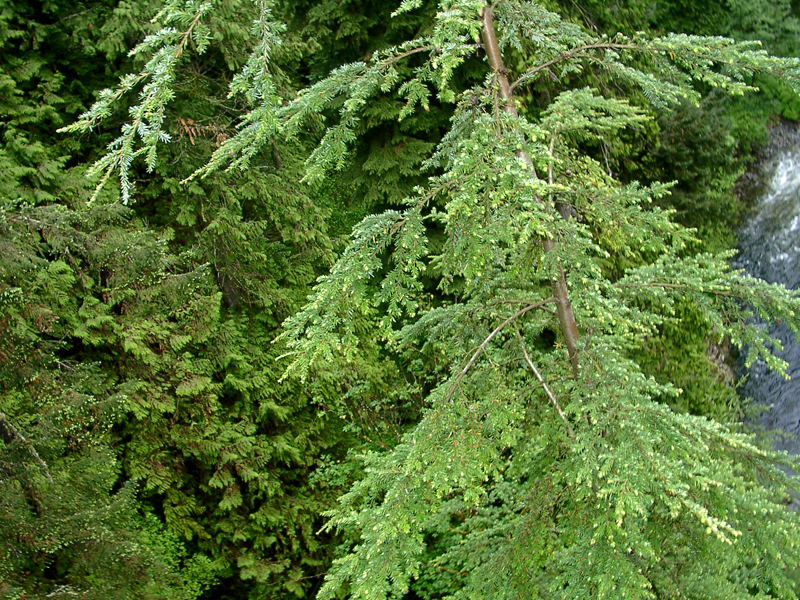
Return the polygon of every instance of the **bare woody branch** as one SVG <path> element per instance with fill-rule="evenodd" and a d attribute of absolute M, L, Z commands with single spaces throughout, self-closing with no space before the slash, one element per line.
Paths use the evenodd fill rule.
<path fill-rule="evenodd" d="M 484 341 L 480 344 L 464 367 L 459 372 L 456 376 L 446 397 L 446 401 L 450 399 L 461 381 L 493 338 L 505 328 L 509 324 L 513 322 L 526 313 L 535 309 L 540 308 L 549 303 L 557 301 L 554 298 L 550 298 L 533 304 L 530 304 L 508 318 L 491 332 Z"/>
<path fill-rule="evenodd" d="M 515 329 L 518 340 L 522 349 L 525 360 L 539 382 L 542 386 L 546 394 L 555 408 L 558 414 L 565 424 L 570 437 L 573 441 L 577 438 L 571 426 L 561 408 L 556 398 L 544 380 L 542 376 L 530 358 L 518 327 L 515 325 Z"/>

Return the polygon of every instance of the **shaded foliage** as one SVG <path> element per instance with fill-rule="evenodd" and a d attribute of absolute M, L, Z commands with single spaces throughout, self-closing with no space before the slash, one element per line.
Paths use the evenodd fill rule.
<path fill-rule="evenodd" d="M 299 597 L 317 593 L 339 542 L 355 552 L 333 569 L 325 594 L 349 578 L 356 594 L 403 588 L 410 574 L 421 597 L 594 592 L 592 578 L 663 597 L 705 581 L 720 594 L 748 588 L 781 595 L 792 585 L 774 569 L 794 556 L 789 548 L 752 566 L 751 557 L 788 539 L 774 493 L 752 482 L 784 481 L 768 458 L 720 426 L 683 413 L 729 419 L 739 411 L 733 393 L 707 350 L 724 333 L 768 357 L 768 342 L 743 325 L 747 316 L 733 296 L 790 319 L 794 298 L 731 274 L 717 257 L 691 258 L 698 244 L 667 215 L 698 229 L 705 250 L 726 247 L 741 209 L 732 192 L 744 158 L 775 111 L 793 117 L 797 101 L 785 84 L 748 70 L 778 66 L 749 46 L 676 35 L 652 39 L 637 32 L 729 33 L 742 40 L 766 37 L 772 51 L 792 52 L 796 27 L 788 3 L 530 3 L 503 2 L 498 8 L 500 44 L 517 81 L 521 120 L 508 118 L 479 44 L 481 3 L 404 2 L 377 2 L 302 1 L 15 3 L 0 0 L 0 414 L 0 591 L 14 598 L 92 593 L 97 597 Z M 582 360 L 599 374 L 573 381 L 548 301 L 550 280 L 560 265 L 568 265 L 568 283 L 586 344 Z M 714 556 L 743 530 L 744 516 L 767 510 L 775 518 L 728 554 L 716 578 L 698 563 L 675 578 L 669 568 L 689 553 Z M 544 303 L 494 340 L 452 390 L 447 382 L 496 325 L 533 298 Z M 765 90 L 757 101 L 699 96 L 717 84 L 742 90 L 754 83 Z M 346 535 L 319 530 L 336 497 L 355 482 L 335 517 Z M 622 477 L 651 477 L 655 468 L 662 479 L 633 493 L 617 487 Z M 532 377 L 521 351 L 540 368 L 559 411 Z M 288 351 L 306 378 L 282 377 Z M 578 561 L 573 551 L 600 544 L 597 561 Z M 589 56 L 561 57 L 570 47 L 603 45 Z M 728 70 L 706 66 L 697 48 L 710 51 Z M 393 540 L 406 562 L 388 556 L 384 540 Z M 557 213 L 566 206 L 581 218 L 562 222 Z M 104 182 L 84 177 L 87 161 Z M 544 253 L 542 240 L 557 241 L 555 253 Z M 614 550 L 634 540 L 639 553 Z M 302 308 L 316 279 L 315 301 Z M 553 196 L 555 213 L 538 201 Z"/>

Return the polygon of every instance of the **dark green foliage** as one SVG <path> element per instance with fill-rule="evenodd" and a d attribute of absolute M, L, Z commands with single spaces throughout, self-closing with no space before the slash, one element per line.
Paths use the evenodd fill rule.
<path fill-rule="evenodd" d="M 93 284 L 80 268 L 83 254 L 107 231 L 96 235 L 74 228 L 79 221 L 84 228 L 105 221 L 119 222 L 119 215 L 77 214 L 66 208 L 86 197 L 82 170 L 68 168 L 69 156 L 79 150 L 77 143 L 52 135 L 65 116 L 81 109 L 80 82 L 72 82 L 62 71 L 70 41 L 60 26 L 58 5 L 46 7 L 4 2 L 0 4 L 0 51 L 2 58 L 0 80 L 0 243 L 2 250 L 0 300 L 0 486 L 0 592 L 5 597 L 167 598 L 194 597 L 206 586 L 202 561 L 183 564 L 187 580 L 178 572 L 185 551 L 155 520 L 142 514 L 132 482 L 119 486 L 120 465 L 109 445 L 109 430 L 124 410 L 124 393 L 98 365 L 75 358 L 68 339 L 81 324 L 81 292 Z M 113 242 L 130 241 L 130 235 L 117 227 Z"/>
<path fill-rule="evenodd" d="M 726 35 L 739 40 L 759 40 L 767 50 L 778 55 L 793 56 L 800 54 L 800 19 L 795 8 L 789 0 L 763 2 L 759 0 L 727 0 L 723 2 L 681 2 L 683 10 L 674 10 L 671 2 L 659 4 L 661 18 L 654 19 L 654 26 L 662 30 L 676 30 L 715 35 Z M 758 145 L 766 142 L 767 126 L 779 117 L 791 120 L 800 119 L 800 101 L 788 86 L 778 78 L 758 72 L 752 79 L 752 85 L 760 90 L 759 94 L 735 98 L 727 98 L 718 95 L 706 108 L 711 111 L 710 120 L 715 121 L 722 117 L 728 121 L 723 128 L 728 134 L 721 137 L 728 140 L 732 137 L 736 145 L 731 150 L 740 158 L 747 159 Z M 728 195 L 731 183 L 717 182 L 715 187 Z M 723 168 L 719 170 L 729 177 L 733 173 Z M 728 218 L 735 218 L 735 211 L 730 211 Z M 695 161 L 705 164 L 701 155 Z"/>
<path fill-rule="evenodd" d="M 773 50 L 791 52 L 795 24 L 787 4 L 610 2 L 549 3 L 584 27 L 571 26 L 539 5 L 507 1 L 498 6 L 500 45 L 520 80 L 521 120 L 506 116 L 478 41 L 480 2 L 404 2 L 369 2 L 131 1 L 16 3 L 0 1 L 0 595 L 25 596 L 277 598 L 316 594 L 339 543 L 354 551 L 331 571 L 328 595 L 345 579 L 357 595 L 402 589 L 410 573 L 422 598 L 598 594 L 587 582 L 664 597 L 761 591 L 780 597 L 793 593 L 780 569 L 794 560 L 791 516 L 775 508 L 784 480 L 769 458 L 723 427 L 690 415 L 731 419 L 738 408 L 721 366 L 709 358 L 709 341 L 728 335 L 768 356 L 766 341 L 742 324 L 747 315 L 734 297 L 791 320 L 794 298 L 728 272 L 723 258 L 691 257 L 697 243 L 653 204 L 676 209 L 678 221 L 698 228 L 705 249 L 725 246 L 740 210 L 730 190 L 743 164 L 737 152 L 755 141 L 773 112 L 796 113 L 789 86 L 747 70 L 778 65 L 748 47 L 678 35 L 651 40 L 634 32 L 682 23 L 682 31 L 768 38 Z M 550 277 L 565 264 L 583 339 L 584 379 L 572 379 L 549 303 L 518 318 L 519 332 L 502 331 L 451 389 L 449 381 L 496 326 L 532 299 L 548 300 Z M 698 100 L 697 90 L 718 84 L 742 89 L 752 82 L 766 89 L 760 100 Z M 589 40 L 632 46 L 592 51 L 588 64 L 560 58 L 566 47 Z M 523 359 L 528 350 L 565 412 L 560 416 Z M 550 196 L 582 218 L 565 222 L 539 201 Z M 698 59 L 701 45 L 730 67 L 722 73 Z M 306 378 L 283 377 L 288 352 Z M 325 510 L 346 535 L 321 531 Z M 302 308 L 313 281 L 325 273 L 311 305 Z M 95 160 L 95 172 L 108 181 L 86 180 L 84 164 Z M 555 254 L 542 253 L 541 236 L 558 241 Z M 550 59 L 552 70 L 525 74 L 527 68 Z M 676 179 L 671 198 L 661 184 L 639 184 Z M 648 99 L 667 109 L 654 121 Z M 355 481 L 338 511 L 333 499 Z M 82 135 L 55 135 L 63 125 Z M 343 238 L 360 221 L 348 248 Z M 288 335 L 275 339 L 290 316 Z"/>
<path fill-rule="evenodd" d="M 155 156 L 153 180 L 140 173 L 136 207 L 123 208 L 112 185 L 87 206 L 94 187 L 75 163 L 92 156 L 95 139 L 60 136 L 53 131 L 89 102 L 89 92 L 104 81 L 95 55 L 119 61 L 129 46 L 155 26 L 146 21 L 157 12 L 156 4 L 126 3 L 93 6 L 85 13 L 73 6 L 3 10 L 9 35 L 49 44 L 46 58 L 24 68 L 26 57 L 43 51 L 39 44 L 3 54 L 8 76 L 3 95 L 2 199 L 3 363 L 3 412 L 46 462 L 63 498 L 57 502 L 23 443 L 9 442 L 4 482 L 41 497 L 41 511 L 24 507 L 25 493 L 9 493 L 4 515 L 3 544 L 14 550 L 21 542 L 15 531 L 52 529 L 52 542 L 26 538 L 29 549 L 2 574 L 3 585 L 38 593 L 84 589 L 93 576 L 97 594 L 172 597 L 195 595 L 212 583 L 236 596 L 303 595 L 317 584 L 331 546 L 327 537 L 315 534 L 336 490 L 311 486 L 308 478 L 322 452 L 340 456 L 357 431 L 344 432 L 342 420 L 326 418 L 323 406 L 340 401 L 342 382 L 309 386 L 278 382 L 281 371 L 274 362 L 283 349 L 271 343 L 280 321 L 304 299 L 310 282 L 334 256 L 324 223 L 337 201 L 320 207 L 300 180 L 304 153 L 302 139 L 274 144 L 256 158 L 259 168 L 181 185 L 231 133 L 243 99 L 226 99 L 231 70 L 243 65 L 251 48 L 249 23 L 257 14 L 251 2 L 229 2 L 208 17 L 208 35 L 216 44 L 196 60 L 188 56 L 175 70 L 174 114 L 162 124 L 176 144 Z M 350 380 L 364 389 L 362 419 L 374 418 L 371 398 L 380 397 L 395 376 L 391 367 L 378 360 L 359 366 Z M 84 505 L 97 526 L 82 532 L 83 521 L 71 518 Z M 127 573 L 101 561 L 116 555 L 130 556 Z M 42 397 L 31 392 L 47 381 Z M 350 220 L 341 208 L 336 218 Z"/>
<path fill-rule="evenodd" d="M 124 228 L 124 215 L 102 209 L 79 214 L 59 206 L 25 207 L 7 203 L 3 208 L 0 233 L 3 255 L 2 307 L 0 311 L 0 397 L 2 401 L 0 456 L 2 479 L 0 535 L 4 539 L 0 588 L 7 597 L 52 597 L 79 594 L 94 598 L 141 598 L 194 597 L 210 580 L 211 566 L 200 557 L 183 564 L 183 576 L 178 571 L 185 553 L 181 544 L 153 517 L 142 515 L 136 496 L 136 486 L 130 481 L 120 486 L 121 465 L 109 446 L 111 429 L 126 413 L 129 395 L 136 391 L 132 382 L 116 382 L 107 370 L 77 349 L 116 324 L 91 292 L 97 286 L 99 295 L 114 296 L 121 289 L 98 284 L 97 271 L 113 266 L 104 243 L 134 251 L 127 258 L 147 277 L 147 262 L 159 264 L 164 244 L 152 236 Z"/>
<path fill-rule="evenodd" d="M 731 10 L 733 3 L 728 0 L 710 0 L 703 2 L 698 2 L 694 0 L 657 0 L 653 5 L 653 9 L 650 16 L 652 25 L 663 31 L 681 31 L 701 35 L 713 35 L 730 34 L 730 25 L 738 19 Z M 749 2 L 740 2 L 739 6 L 745 6 Z M 772 3 L 762 2 L 762 8 Z M 752 39 L 762 39 L 757 37 Z"/>
<path fill-rule="evenodd" d="M 420 175 L 420 167 L 438 141 L 450 115 L 447 108 L 434 103 L 428 110 L 403 120 L 398 120 L 407 100 L 391 93 L 368 103 L 354 132 L 357 144 L 340 175 L 334 178 L 334 188 L 326 191 L 328 196 L 345 198 L 362 211 L 399 203 L 413 186 L 425 181 Z M 308 74 L 309 83 L 315 82 L 343 63 L 370 58 L 377 51 L 384 50 L 408 37 L 413 37 L 429 26 L 429 20 L 433 6 L 429 4 L 423 10 L 393 18 L 391 14 L 396 8 L 393 2 L 380 3 L 370 2 L 345 4 L 338 2 L 320 2 L 309 8 L 307 14 L 300 11 L 296 19 L 306 21 L 300 32 L 308 41 L 309 46 L 319 48 L 323 52 L 315 52 Z M 406 72 L 408 65 L 398 64 L 398 72 Z M 349 233 L 352 224 L 340 232 Z M 336 53 L 325 57 L 332 49 Z"/>
<path fill-rule="evenodd" d="M 729 12 L 727 30 L 720 27 L 719 32 L 741 39 L 752 39 L 761 41 L 768 50 L 776 54 L 788 56 L 796 56 L 800 51 L 800 21 L 796 7 L 791 0 L 771 0 L 767 2 L 760 0 L 728 0 Z"/>
<path fill-rule="evenodd" d="M 730 344 L 728 340 L 718 338 L 712 326 L 705 319 L 700 307 L 690 302 L 676 304 L 674 317 L 666 320 L 656 335 L 643 341 L 642 348 L 634 353 L 638 358 L 645 373 L 662 383 L 671 382 L 682 391 L 678 396 L 663 395 L 658 398 L 680 412 L 686 412 L 700 416 L 708 416 L 724 423 L 736 423 L 741 417 L 740 401 L 732 384 L 734 379 L 732 368 L 725 363 L 725 358 L 730 352 Z"/>
<path fill-rule="evenodd" d="M 649 176 L 656 180 L 676 182 L 664 204 L 676 210 L 676 219 L 688 227 L 695 228 L 707 248 L 720 250 L 732 246 L 732 232 L 739 223 L 741 204 L 734 191 L 736 181 L 744 171 L 744 158 L 739 153 L 732 122 L 718 97 L 711 97 L 698 106 L 684 102 L 673 112 L 662 115 L 659 121 L 660 131 L 657 144 L 645 160 L 649 162 Z"/>

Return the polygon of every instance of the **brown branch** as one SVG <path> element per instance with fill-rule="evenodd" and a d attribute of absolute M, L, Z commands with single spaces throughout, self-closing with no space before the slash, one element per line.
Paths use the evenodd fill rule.
<path fill-rule="evenodd" d="M 446 567 L 439 565 L 434 565 L 434 568 L 438 570 L 456 575 L 461 576 L 465 576 L 469 575 L 469 571 L 459 571 Z"/>
<path fill-rule="evenodd" d="M 487 56 L 490 65 L 495 73 L 495 77 L 497 81 L 500 95 L 505 102 L 505 110 L 514 117 L 518 117 L 518 113 L 514 104 L 512 90 L 510 87 L 508 79 L 508 72 L 505 66 L 499 46 L 493 24 L 493 5 L 484 8 L 481 13 L 482 25 L 483 46 Z"/>
<path fill-rule="evenodd" d="M 430 50 L 434 50 L 435 46 L 430 45 L 426 46 L 421 46 L 384 60 L 376 65 L 379 68 L 383 68 L 389 66 L 402 59 L 412 55 Z"/>
<path fill-rule="evenodd" d="M 546 394 L 554 406 L 558 414 L 565 424 L 569 435 L 572 440 L 575 441 L 576 437 L 572 428 L 554 395 L 549 388 L 541 375 L 530 358 L 523 340 L 518 327 L 515 325 L 516 335 L 522 349 L 525 360 L 537 379 L 543 387 Z"/>
<path fill-rule="evenodd" d="M 491 332 L 483 342 L 479 345 L 466 365 L 460 370 L 452 384 L 444 401 L 449 400 L 465 375 L 474 364 L 479 356 L 494 337 L 504 329 L 508 324 L 513 322 L 526 313 L 530 311 L 543 306 L 548 303 L 556 301 L 553 297 L 527 306 L 508 318 Z"/>
<path fill-rule="evenodd" d="M 568 296 L 568 289 L 562 264 L 559 260 L 558 267 L 558 277 L 552 281 L 553 292 L 557 302 L 557 311 L 572 367 L 574 378 L 578 377 L 579 363 L 578 347 L 579 335 L 577 326 Z M 556 135 L 553 131 L 548 150 L 549 155 L 548 166 L 548 181 L 552 191 L 554 183 L 554 152 Z M 569 220 L 570 216 L 569 208 L 560 203 L 556 208 L 564 220 Z M 549 251 L 553 246 L 552 240 L 545 240 L 545 249 Z M 549 199 L 549 204 L 554 205 L 551 191 Z"/>
<path fill-rule="evenodd" d="M 505 111 L 515 118 L 519 116 L 514 103 L 512 87 L 509 85 L 508 72 L 504 64 L 493 23 L 493 6 L 485 6 L 481 12 L 483 41 L 489 64 L 494 72 L 500 95 L 505 102 Z M 561 330 L 566 342 L 569 357 L 572 364 L 573 376 L 577 379 L 579 371 L 579 358 L 577 350 L 579 338 L 579 334 L 577 325 L 569 298 L 569 292 L 563 268 L 559 261 L 558 268 L 558 273 L 551 283 Z M 518 150 L 515 155 L 525 162 L 530 168 L 535 178 L 536 172 L 531 159 L 524 150 Z M 551 252 L 556 245 L 551 238 L 544 237 L 543 247 L 546 252 Z"/>
<path fill-rule="evenodd" d="M 24 437 L 20 431 L 9 421 L 8 421 L 3 413 L 0 413 L 0 434 L 8 445 L 15 439 L 15 438 L 28 448 L 29 451 L 34 458 L 41 466 L 49 482 L 54 483 L 49 471 L 47 464 L 41 458 L 32 443 Z"/>
<path fill-rule="evenodd" d="M 512 83 L 509 87 L 509 91 L 513 93 L 513 90 L 521 83 L 535 74 L 552 66 L 559 62 L 573 58 L 591 58 L 590 56 L 580 54 L 586 50 L 603 49 L 624 49 L 635 50 L 641 48 L 633 44 L 605 43 L 596 43 L 583 45 L 563 53 L 559 56 L 536 67 L 528 71 Z"/>

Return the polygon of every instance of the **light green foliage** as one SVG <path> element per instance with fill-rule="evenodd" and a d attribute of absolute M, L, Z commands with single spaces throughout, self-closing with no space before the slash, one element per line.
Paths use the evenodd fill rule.
<path fill-rule="evenodd" d="M 165 107 L 173 97 L 169 85 L 175 76 L 175 71 L 189 43 L 193 42 L 199 55 L 208 47 L 210 31 L 204 20 L 212 7 L 212 2 L 198 2 L 193 0 L 185 3 L 177 0 L 168 4 L 154 19 L 163 18 L 165 27 L 152 35 L 147 36 L 143 42 L 130 51 L 130 56 L 149 55 L 147 61 L 138 75 L 131 74 L 122 77 L 117 88 L 102 90 L 98 102 L 75 123 L 63 128 L 63 132 L 78 131 L 90 131 L 102 120 L 110 116 L 113 106 L 122 97 L 140 84 L 145 82 L 139 96 L 140 103 L 129 110 L 132 121 L 123 125 L 121 135 L 109 145 L 109 152 L 93 166 L 89 174 L 103 174 L 102 185 L 114 171 L 118 172 L 123 203 L 128 204 L 131 191 L 131 183 L 128 176 L 133 160 L 140 155 L 144 155 L 149 173 L 154 170 L 157 154 L 157 143 L 169 141 L 170 137 L 163 129 Z M 136 137 L 141 138 L 141 148 L 135 148 Z"/>
<path fill-rule="evenodd" d="M 496 90 L 500 74 L 490 73 L 484 82 L 456 94 L 447 75 L 464 59 L 480 27 L 479 4 L 447 2 L 429 39 L 449 39 L 451 47 L 435 46 L 416 77 L 433 85 L 439 100 L 457 100 L 451 128 L 428 164 L 443 170 L 407 200 L 406 209 L 366 218 L 353 234 L 352 243 L 303 311 L 288 321 L 287 340 L 296 353 L 291 369 L 303 376 L 341 350 L 352 354 L 358 341 L 346 311 L 383 308 L 397 326 L 376 318 L 380 333 L 399 349 L 417 349 L 431 359 L 416 363 L 420 378 L 438 372 L 421 422 L 392 451 L 364 456 L 365 475 L 342 499 L 329 524 L 352 538 L 352 544 L 330 571 L 321 597 L 383 598 L 403 595 L 412 587 L 421 596 L 474 598 L 771 597 L 796 597 L 787 569 L 797 566 L 797 522 L 779 503 L 790 482 L 776 465 L 789 458 L 757 449 L 750 440 L 709 419 L 677 413 L 653 400 L 681 393 L 672 383 L 645 377 L 636 351 L 691 303 L 708 329 L 780 370 L 785 366 L 769 352 L 773 343 L 751 323 L 752 314 L 784 321 L 798 331 L 798 296 L 730 270 L 726 255 L 691 254 L 692 235 L 651 203 L 668 192 L 664 186 L 620 185 L 602 164 L 582 153 L 580 143 L 642 124 L 644 116 L 626 103 L 584 88 L 559 92 L 537 120 L 508 115 Z M 742 93 L 753 70 L 778 69 L 796 86 L 798 61 L 769 58 L 753 44 L 675 34 L 650 40 L 640 36 L 595 37 L 528 3 L 503 2 L 497 6 L 501 49 L 515 48 L 528 61 L 516 85 L 544 76 L 555 82 L 591 73 L 590 67 L 609 73 L 663 107 L 699 97 L 691 82 Z M 314 173 L 334 167 L 349 138 L 342 134 L 365 95 L 375 93 L 384 67 L 378 58 L 372 66 L 344 66 L 314 89 L 345 89 L 354 102 L 312 157 Z M 562 329 L 548 305 L 557 271 L 563 268 L 582 341 L 577 376 L 573 374 L 558 332 L 553 346 L 541 342 L 546 331 Z M 424 294 L 415 284 L 427 261 L 440 275 L 440 288 L 450 297 L 442 306 L 417 313 Z M 435 255 L 420 241 L 409 251 L 409 240 L 437 225 L 447 236 Z M 635 266 L 610 279 L 601 266 L 610 255 L 628 257 Z M 377 259 L 385 251 L 399 257 L 384 271 Z M 395 296 L 384 293 L 389 281 Z"/>
<path fill-rule="evenodd" d="M 700 3 L 669 0 L 660 4 L 653 18 L 655 28 L 705 34 L 726 35 L 738 40 L 758 40 L 768 52 L 784 56 L 797 56 L 800 51 L 800 20 L 790 1 L 763 2 L 756 0 L 732 0 L 724 2 L 708 2 Z M 754 147 L 766 141 L 768 124 L 778 116 L 792 120 L 798 119 L 800 103 L 795 93 L 780 79 L 765 73 L 756 73 L 752 79 L 752 85 L 761 91 L 757 94 L 747 95 L 740 98 L 726 98 L 719 96 L 711 101 L 709 120 L 713 121 L 721 116 L 732 121 L 724 128 L 738 143 L 740 151 L 746 155 L 751 153 Z M 719 181 L 715 186 L 724 191 L 731 186 Z"/>

